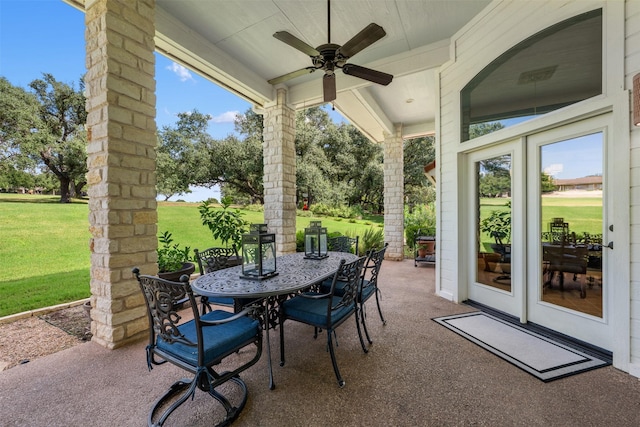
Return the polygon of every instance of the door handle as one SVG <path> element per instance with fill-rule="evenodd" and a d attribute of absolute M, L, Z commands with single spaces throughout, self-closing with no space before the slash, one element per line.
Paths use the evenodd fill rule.
<path fill-rule="evenodd" d="M 614 245 L 613 246 L 613 241 L 610 241 L 607 245 L 606 247 L 610 248 L 608 249 L 613 249 Z"/>

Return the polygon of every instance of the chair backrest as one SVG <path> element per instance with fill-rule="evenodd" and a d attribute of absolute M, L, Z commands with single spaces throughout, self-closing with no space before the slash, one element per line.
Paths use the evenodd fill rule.
<path fill-rule="evenodd" d="M 180 300 L 187 296 L 191 303 L 194 319 L 199 325 L 199 314 L 193 292 L 189 283 L 189 277 L 185 275 L 181 277 L 179 282 L 168 281 L 155 276 L 141 275 L 137 266 L 132 270 L 138 281 L 147 305 L 147 312 L 150 324 L 150 345 L 155 345 L 158 337 L 170 344 L 177 343 L 195 347 L 201 352 L 202 340 L 201 328 L 197 327 L 197 338 L 196 342 L 185 337 L 178 328 L 181 318 L 177 311 L 181 308 Z"/>
<path fill-rule="evenodd" d="M 360 285 L 362 270 L 367 257 L 363 256 L 347 264 L 343 258 L 338 269 L 333 278 L 330 293 L 334 297 L 337 283 L 339 280 L 343 292 L 341 296 L 337 296 L 329 299 L 328 310 L 327 314 L 330 319 L 332 313 L 330 312 L 344 308 L 355 307 L 356 298 Z"/>
<path fill-rule="evenodd" d="M 543 245 L 543 260 L 548 261 L 549 265 L 548 268 L 553 271 L 559 271 L 575 273 L 585 273 L 588 265 L 588 247 L 585 245 L 576 246 L 554 245 Z"/>
<path fill-rule="evenodd" d="M 359 237 L 339 236 L 334 237 L 330 237 L 327 241 L 329 251 L 352 253 L 358 256 L 359 254 Z"/>
<path fill-rule="evenodd" d="M 377 281 L 380 270 L 388 244 L 387 242 L 381 249 L 377 250 L 373 249 L 369 251 L 362 274 L 362 288 L 360 292 L 364 291 L 370 287 L 377 288 Z"/>
<path fill-rule="evenodd" d="M 237 265 L 240 260 L 237 249 L 234 244 L 233 246 L 228 248 L 218 247 L 213 247 L 202 251 L 194 250 L 195 256 L 198 263 L 199 269 L 201 275 L 215 271 L 231 267 Z"/>

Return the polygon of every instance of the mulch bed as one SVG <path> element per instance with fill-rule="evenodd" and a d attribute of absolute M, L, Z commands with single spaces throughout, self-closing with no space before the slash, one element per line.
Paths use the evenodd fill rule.
<path fill-rule="evenodd" d="M 75 336 L 81 340 L 88 341 L 92 338 L 91 329 L 91 322 L 82 305 L 53 312 L 45 315 L 39 316 L 39 318 L 54 326 L 59 328 L 71 335 Z"/>

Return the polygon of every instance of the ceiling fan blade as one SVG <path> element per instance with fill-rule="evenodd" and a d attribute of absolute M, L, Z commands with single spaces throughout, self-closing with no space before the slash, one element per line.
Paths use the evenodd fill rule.
<path fill-rule="evenodd" d="M 325 74 L 323 78 L 323 86 L 324 102 L 330 102 L 336 99 L 336 83 L 335 74 Z"/>
<path fill-rule="evenodd" d="M 371 23 L 343 45 L 343 46 L 338 49 L 339 54 L 345 57 L 351 57 L 365 48 L 374 43 L 386 35 L 385 30 L 380 26 L 374 23 Z"/>
<path fill-rule="evenodd" d="M 277 39 L 302 52 L 311 57 L 319 56 L 320 54 L 317 50 L 303 41 L 286 31 L 278 31 L 272 35 Z"/>
<path fill-rule="evenodd" d="M 269 84 L 274 85 L 298 77 L 302 75 L 312 73 L 318 69 L 314 67 L 305 67 L 307 68 L 300 69 L 269 80 L 268 81 Z"/>
<path fill-rule="evenodd" d="M 364 67 L 352 64 L 346 64 L 342 67 L 343 73 L 350 75 L 370 81 L 379 84 L 386 86 L 393 80 L 393 75 L 371 69 Z"/>

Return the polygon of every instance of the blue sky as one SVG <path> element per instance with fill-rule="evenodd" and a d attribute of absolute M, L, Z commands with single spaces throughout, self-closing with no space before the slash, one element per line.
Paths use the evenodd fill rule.
<path fill-rule="evenodd" d="M 542 156 L 541 160 L 542 170 L 557 179 L 564 179 L 579 178 L 592 175 L 603 175 L 603 148 L 602 144 L 603 133 L 596 133 L 551 144 L 542 147 Z"/>
<path fill-rule="evenodd" d="M 52 74 L 57 80 L 78 87 L 79 78 L 85 73 L 84 13 L 59 0 L 0 0 L 0 75 L 8 79 L 11 84 L 27 89 L 31 81 L 41 78 L 44 72 Z M 156 53 L 156 91 L 157 101 L 156 120 L 158 128 L 175 125 L 177 113 L 197 110 L 213 117 L 209 125 L 209 133 L 215 138 L 221 139 L 234 132 L 234 118 L 236 113 L 244 113 L 252 105 L 235 95 Z M 220 198 L 218 190 L 194 189 L 194 193 L 172 198 L 190 201 L 200 201 L 210 197 Z"/>

